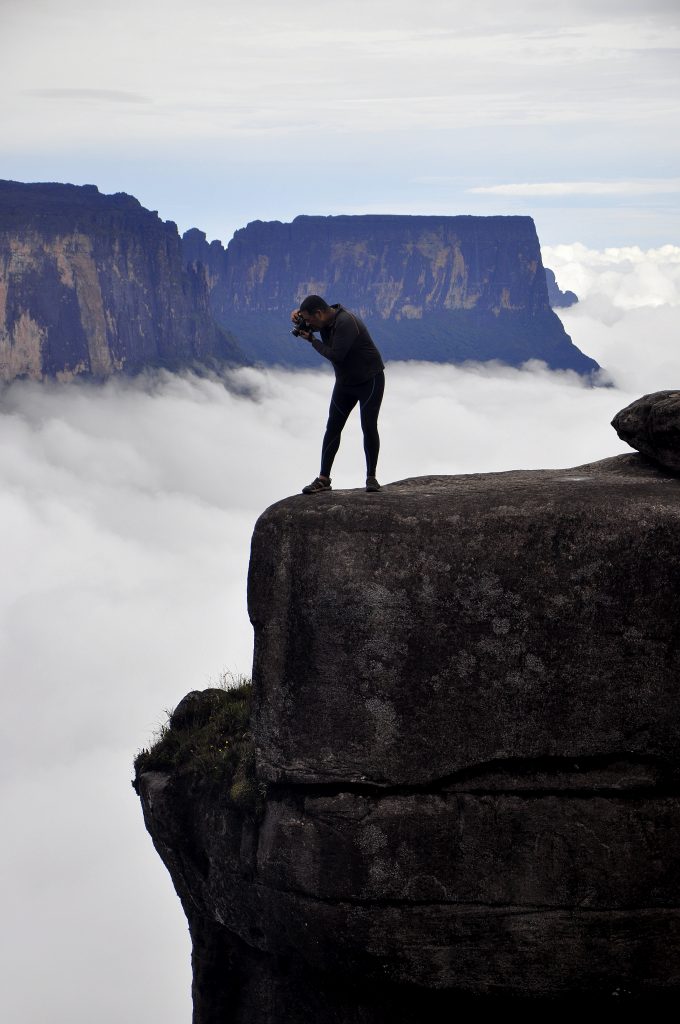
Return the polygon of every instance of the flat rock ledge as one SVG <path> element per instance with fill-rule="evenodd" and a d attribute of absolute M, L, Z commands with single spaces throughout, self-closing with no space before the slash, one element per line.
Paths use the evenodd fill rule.
<path fill-rule="evenodd" d="M 208 776 L 150 772 L 137 779 L 148 829 L 181 897 L 194 939 L 194 1023 L 281 1024 L 408 1024 L 450 1021 L 461 1005 L 500 1002 L 653 1002 L 680 993 L 680 584 L 680 480 L 636 454 L 570 469 L 410 479 L 386 486 L 378 495 L 352 490 L 286 499 L 264 512 L 254 529 L 249 580 L 249 609 L 255 632 L 253 727 L 258 777 L 268 788 L 263 814 L 251 816 L 233 808 Z"/>

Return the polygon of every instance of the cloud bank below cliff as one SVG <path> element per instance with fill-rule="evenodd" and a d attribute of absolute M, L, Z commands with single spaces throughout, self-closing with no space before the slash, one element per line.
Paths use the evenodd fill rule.
<path fill-rule="evenodd" d="M 268 505 L 314 477 L 331 380 L 327 372 L 297 373 L 241 369 L 224 381 L 161 374 L 94 387 L 82 384 L 62 387 L 17 383 L 0 391 L 0 552 L 5 572 L 0 590 L 0 654 L 6 687 L 0 736 L 5 837 L 0 856 L 7 946 L 0 969 L 0 1014 L 4 1020 L 83 1024 L 145 1019 L 181 1024 L 189 1019 L 189 945 L 183 913 L 142 825 L 139 806 L 128 784 L 133 756 L 170 708 L 190 689 L 209 686 L 223 670 L 249 671 L 253 636 L 245 612 L 245 581 L 250 537 L 256 516 Z M 627 451 L 608 424 L 614 412 L 645 391 L 674 386 L 680 379 L 678 327 L 680 248 L 593 251 L 573 244 L 544 252 L 562 288 L 574 288 L 584 301 L 562 316 L 577 345 L 605 365 L 613 387 L 591 389 L 572 373 L 551 373 L 538 363 L 519 370 L 493 365 L 392 364 L 381 424 L 383 443 L 380 476 L 385 481 L 421 474 L 568 466 Z M 335 467 L 334 486 L 355 488 L 363 482 L 359 425 L 351 420 Z"/>
<path fill-rule="evenodd" d="M 594 250 L 578 244 L 543 247 L 543 262 L 555 271 L 561 288 L 574 290 L 581 300 L 577 305 L 561 312 L 561 318 L 576 344 L 606 368 L 609 379 L 618 386 L 643 393 L 675 386 L 680 382 L 680 347 L 677 342 L 680 304 L 680 246 L 668 245 L 645 251 L 636 246 Z"/>

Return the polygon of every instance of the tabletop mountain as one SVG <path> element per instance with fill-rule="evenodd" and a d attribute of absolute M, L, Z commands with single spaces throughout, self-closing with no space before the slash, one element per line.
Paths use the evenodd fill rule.
<path fill-rule="evenodd" d="M 447 362 L 499 360 L 515 366 L 533 358 L 545 361 L 551 368 L 590 373 L 598 365 L 575 347 L 551 307 L 536 229 L 531 217 L 423 216 L 370 215 L 323 217 L 299 216 L 290 223 L 256 221 L 237 231 L 226 249 L 193 228 L 182 237 L 188 266 L 206 268 L 212 309 L 217 320 L 235 333 L 251 358 L 267 363 L 318 366 L 318 356 L 305 343 L 289 337 L 289 314 L 307 293 L 320 294 L 330 302 L 339 302 L 364 318 L 386 359 L 417 359 Z"/>
<path fill-rule="evenodd" d="M 317 292 L 365 317 L 386 359 L 452 362 L 498 360 L 514 366 L 535 358 L 554 368 L 588 374 L 598 366 L 574 346 L 551 306 L 536 230 L 530 217 L 299 216 L 290 224 L 256 221 L 237 231 L 226 248 L 194 228 L 180 238 L 175 223 L 161 219 L 127 194 L 104 195 L 93 185 L 0 181 L 0 381 L 20 377 L 69 379 L 81 375 L 102 379 L 116 372 L 135 373 L 147 367 L 177 368 L 256 363 L 319 367 L 319 358 L 305 342 L 291 337 L 289 315 L 306 293 Z"/>

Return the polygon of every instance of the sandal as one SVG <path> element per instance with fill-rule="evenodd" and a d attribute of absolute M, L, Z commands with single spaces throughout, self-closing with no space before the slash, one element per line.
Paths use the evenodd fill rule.
<path fill-rule="evenodd" d="M 317 477 L 314 481 L 302 488 L 302 494 L 314 494 L 323 491 L 331 490 L 331 483 L 330 479 L 324 479 Z"/>

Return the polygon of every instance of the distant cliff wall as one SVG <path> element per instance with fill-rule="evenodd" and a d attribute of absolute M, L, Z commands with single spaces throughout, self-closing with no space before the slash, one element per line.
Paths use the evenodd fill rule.
<path fill-rule="evenodd" d="M 248 605 L 255 632 L 253 736 L 262 807 L 250 814 L 233 799 L 243 790 L 221 781 L 209 757 L 226 757 L 243 732 L 242 722 L 221 738 L 211 732 L 202 763 L 195 763 L 171 769 L 149 756 L 137 781 L 148 829 L 183 901 L 194 940 L 195 1024 L 230 1020 L 238 1024 L 443 1024 L 452 1020 L 463 998 L 581 1000 L 584 1007 L 680 994 L 680 650 L 677 643 L 680 479 L 637 455 L 626 455 L 573 469 L 417 478 L 386 486 L 378 495 L 352 490 L 285 499 L 265 512 L 256 525 L 251 551 Z M 168 738 L 181 737 L 190 717 L 208 722 L 225 695 L 208 691 L 187 696 L 173 718 Z"/>
<path fill-rule="evenodd" d="M 245 361 L 232 336 L 216 324 L 209 309 L 207 284 L 204 272 L 185 267 L 176 225 L 143 208 L 135 198 L 124 194 L 102 196 L 95 187 L 57 184 L 25 184 L 0 180 L 0 379 L 57 377 L 64 380 L 81 374 L 101 378 L 117 371 L 135 372 L 147 366 L 181 367 L 215 359 Z"/>
<path fill-rule="evenodd" d="M 219 321 L 236 332 L 249 354 L 264 361 L 318 366 L 318 357 L 306 344 L 289 337 L 288 314 L 307 293 L 317 293 L 349 307 L 367 320 L 373 335 L 387 359 L 422 359 L 454 362 L 497 359 L 515 365 L 535 357 L 556 368 L 571 368 L 587 374 L 598 365 L 575 348 L 551 306 L 535 225 L 530 217 L 369 216 L 298 217 L 290 223 L 256 221 L 236 232 L 225 251 L 196 230 L 184 235 L 185 257 L 190 265 L 207 267 L 212 309 Z"/>
<path fill-rule="evenodd" d="M 299 217 L 289 224 L 256 221 L 235 233 L 226 250 L 194 228 L 179 239 L 175 223 L 163 221 L 128 194 L 103 195 L 93 186 L 0 182 L 0 379 L 89 376 L 101 378 L 120 371 L 133 373 L 150 366 L 178 368 L 217 361 L 241 364 L 252 360 L 295 366 L 326 366 L 308 344 L 290 336 L 289 313 L 306 293 L 315 292 L 349 307 L 365 318 L 386 359 L 419 359 L 449 362 L 498 360 L 516 366 L 532 358 L 587 374 L 598 366 L 574 346 L 550 306 L 546 279 L 533 220 L 527 217 L 423 217 L 395 216 Z"/>
<path fill-rule="evenodd" d="M 550 268 L 545 268 L 546 279 L 549 301 L 552 308 L 567 308 L 577 303 L 579 299 L 574 292 L 569 290 L 563 291 L 559 288 L 554 272 Z"/>

